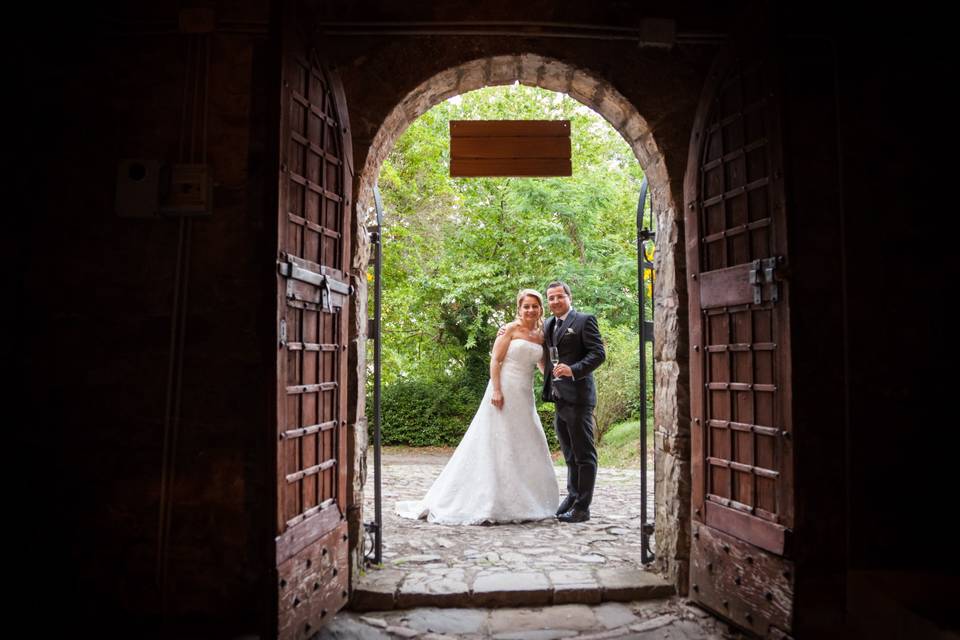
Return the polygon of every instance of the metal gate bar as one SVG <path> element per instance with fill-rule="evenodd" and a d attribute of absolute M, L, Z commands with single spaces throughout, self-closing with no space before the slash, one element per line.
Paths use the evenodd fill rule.
<path fill-rule="evenodd" d="M 382 271 L 382 231 L 383 209 L 381 196 L 378 186 L 374 186 L 374 196 L 376 215 L 376 226 L 367 227 L 373 250 L 374 270 L 374 316 L 368 323 L 368 339 L 374 340 L 374 405 L 373 409 L 374 431 L 374 488 L 375 506 L 374 523 L 364 523 L 366 534 L 373 537 L 373 544 L 364 553 L 365 559 L 377 565 L 382 564 L 383 528 L 381 480 L 381 381 L 382 347 L 381 331 Z"/>
<path fill-rule="evenodd" d="M 642 181 L 637 210 L 638 287 L 640 340 L 639 346 L 641 428 L 640 437 L 641 459 L 641 562 L 646 565 L 654 560 L 655 555 L 650 548 L 650 538 L 654 531 L 654 523 L 647 520 L 647 383 L 646 346 L 648 342 L 653 346 L 653 321 L 646 319 L 645 309 L 646 305 L 645 270 L 649 268 L 651 272 L 651 301 L 653 297 L 654 272 L 652 259 L 648 259 L 646 249 L 648 241 L 652 244 L 656 233 L 650 228 L 645 227 L 645 206 L 647 201 L 648 181 L 646 175 Z M 654 390 L 655 376 L 651 376 L 650 385 Z M 652 197 L 651 199 L 651 228 L 652 226 Z"/>

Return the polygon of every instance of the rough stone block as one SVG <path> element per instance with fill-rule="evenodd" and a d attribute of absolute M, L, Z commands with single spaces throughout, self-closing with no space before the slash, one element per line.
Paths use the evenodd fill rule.
<path fill-rule="evenodd" d="M 576 70 L 573 75 L 569 92 L 570 96 L 588 105 L 592 105 L 594 100 L 594 96 L 600 84 L 596 79 L 580 70 Z"/>
<path fill-rule="evenodd" d="M 600 625 L 607 629 L 612 629 L 638 622 L 637 616 L 626 606 L 617 602 L 608 602 L 594 609 L 594 614 Z"/>
<path fill-rule="evenodd" d="M 487 611 L 472 609 L 447 609 L 425 608 L 409 612 L 404 617 L 407 626 L 418 631 L 445 634 L 452 634 L 458 636 L 465 634 L 482 634 L 487 620 Z"/>
<path fill-rule="evenodd" d="M 529 54 L 522 54 L 520 58 L 519 79 L 522 84 L 530 86 L 537 86 L 540 70 L 546 62 L 541 56 Z"/>
<path fill-rule="evenodd" d="M 557 61 L 547 60 L 543 65 L 538 73 L 538 80 L 537 85 L 541 87 L 549 90 L 567 93 L 570 87 L 570 82 L 572 73 L 569 67 Z"/>
<path fill-rule="evenodd" d="M 397 595 L 397 608 L 409 608 L 426 606 L 449 607 L 456 607 L 469 606 L 471 599 L 470 592 L 465 577 L 465 572 L 461 569 L 455 569 L 432 573 L 416 573 L 408 575 Z"/>
<path fill-rule="evenodd" d="M 667 597 L 674 594 L 674 587 L 663 579 L 656 575 L 645 571 L 617 569 L 599 569 L 597 573 L 597 578 L 603 591 L 603 599 L 614 601 L 628 601 Z"/>
<path fill-rule="evenodd" d="M 393 609 L 396 604 L 396 594 L 406 574 L 401 571 L 387 569 L 371 572 L 361 578 L 354 590 L 349 604 L 349 608 L 356 611 L 372 611 Z"/>
<path fill-rule="evenodd" d="M 490 60 L 490 65 L 488 83 L 490 85 L 500 85 L 511 84 L 519 78 L 519 71 L 520 63 L 519 56 L 496 56 Z"/>
<path fill-rule="evenodd" d="M 485 84 L 486 60 L 476 60 L 467 63 L 459 68 L 460 76 L 457 88 L 459 93 L 463 93 L 483 87 Z"/>
<path fill-rule="evenodd" d="M 503 609 L 490 612 L 489 628 L 491 634 L 495 635 L 500 633 L 545 630 L 549 629 L 560 630 L 587 630 L 595 628 L 596 621 L 591 608 L 583 605 L 566 605 L 568 606 L 552 607 L 545 609 Z"/>
<path fill-rule="evenodd" d="M 545 574 L 536 572 L 526 573 L 503 573 L 480 575 L 475 578 L 472 590 L 472 601 L 475 606 L 497 607 L 510 606 L 528 606 L 549 604 L 552 598 L 553 590 Z"/>

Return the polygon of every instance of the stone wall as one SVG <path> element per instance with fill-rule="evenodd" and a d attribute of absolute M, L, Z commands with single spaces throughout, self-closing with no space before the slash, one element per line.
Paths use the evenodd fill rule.
<path fill-rule="evenodd" d="M 529 50 L 476 57 L 503 48 L 503 41 L 461 39 L 443 41 L 407 39 L 382 43 L 350 41 L 350 54 L 341 49 L 327 53 L 339 70 L 346 90 L 354 139 L 354 155 L 358 171 L 354 274 L 359 281 L 367 268 L 368 250 L 364 226 L 374 219 L 372 189 L 382 164 L 404 129 L 432 106 L 449 97 L 487 86 L 520 83 L 565 93 L 597 111 L 617 129 L 632 148 L 650 181 L 657 226 L 657 271 L 655 324 L 656 418 L 656 520 L 658 569 L 684 593 L 687 587 L 687 561 L 689 554 L 689 456 L 686 325 L 686 300 L 682 213 L 676 205 L 682 198 L 682 182 L 692 120 L 705 67 L 710 57 L 708 50 L 666 51 L 631 48 L 620 57 L 582 44 L 561 48 L 549 42 L 525 43 Z M 351 391 L 351 407 L 355 407 L 353 505 L 362 505 L 363 490 L 372 490 L 364 477 L 367 435 L 362 394 Z M 358 364 L 352 389 L 365 389 L 364 353 L 367 298 L 357 296 L 351 362 Z M 353 511 L 354 529 L 373 517 Z M 400 70 L 389 72 L 396 59 L 410 61 Z M 360 562 L 356 548 L 353 561 Z"/>

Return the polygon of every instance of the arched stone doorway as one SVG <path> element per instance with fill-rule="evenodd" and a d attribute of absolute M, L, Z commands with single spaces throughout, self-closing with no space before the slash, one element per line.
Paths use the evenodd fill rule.
<path fill-rule="evenodd" d="M 680 417 L 688 414 L 687 401 L 685 296 L 682 247 L 676 245 L 682 236 L 682 212 L 676 207 L 666 160 L 654 137 L 653 129 L 634 104 L 600 75 L 559 60 L 534 54 L 482 57 L 446 69 L 419 84 L 388 112 L 366 149 L 365 160 L 357 175 L 355 273 L 365 273 L 369 259 L 364 228 L 373 210 L 373 188 L 383 162 L 401 133 L 429 108 L 449 97 L 488 86 L 506 85 L 517 82 L 567 94 L 602 115 L 627 141 L 650 181 L 657 227 L 657 263 L 658 281 L 655 300 L 655 373 L 657 389 L 655 418 L 656 494 L 656 552 L 659 571 L 684 594 L 687 586 L 689 535 L 690 463 L 688 426 Z M 357 377 L 350 397 L 357 398 L 358 417 L 356 424 L 352 481 L 355 505 L 361 505 L 366 478 L 367 424 L 362 414 L 366 370 L 362 345 L 365 338 L 367 297 L 363 284 L 356 303 Z M 354 516 L 351 525 L 354 531 L 362 531 L 362 522 Z M 353 549 L 355 567 L 359 565 L 359 550 Z"/>

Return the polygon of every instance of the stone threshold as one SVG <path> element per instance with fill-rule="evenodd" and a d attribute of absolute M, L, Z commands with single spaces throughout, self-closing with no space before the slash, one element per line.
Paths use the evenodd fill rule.
<path fill-rule="evenodd" d="M 609 601 L 625 602 L 666 598 L 675 594 L 674 586 L 655 574 L 631 567 L 617 568 L 504 571 L 469 570 L 445 567 L 421 571 L 403 571 L 395 569 L 369 569 L 359 580 L 353 591 L 348 608 L 354 611 L 380 611 L 421 607 L 474 607 L 487 608 L 573 604 L 596 604 Z"/>

